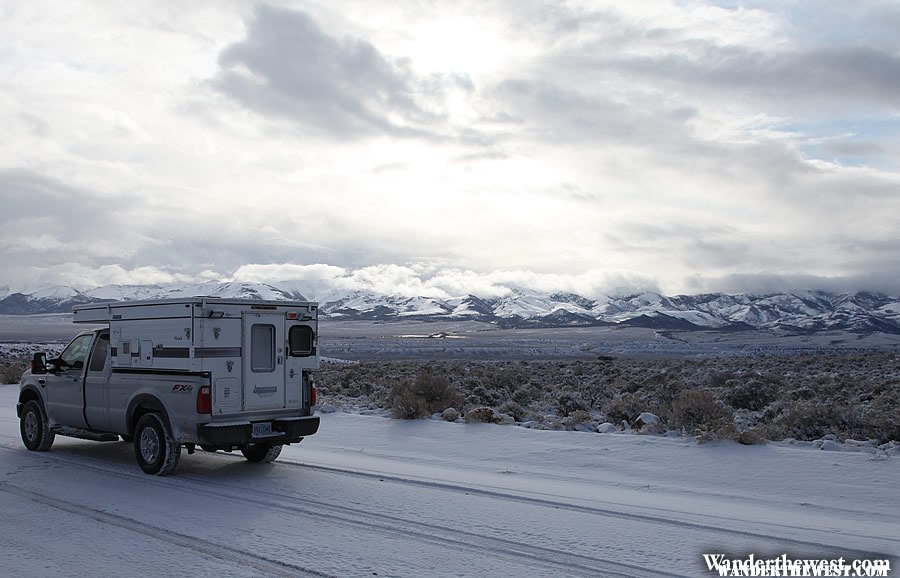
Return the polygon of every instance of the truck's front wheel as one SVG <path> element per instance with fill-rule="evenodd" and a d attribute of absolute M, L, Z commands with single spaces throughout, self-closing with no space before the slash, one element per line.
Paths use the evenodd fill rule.
<path fill-rule="evenodd" d="M 282 449 L 282 445 L 270 446 L 272 447 L 262 446 L 248 446 L 241 449 L 242 453 L 247 460 L 251 462 L 264 463 L 269 463 L 275 460 L 280 454 Z"/>
<path fill-rule="evenodd" d="M 20 431 L 23 442 L 27 449 L 34 451 L 45 451 L 49 449 L 53 443 L 56 435 L 50 431 L 49 426 L 42 407 L 38 401 L 31 400 L 26 402 L 22 410 L 20 422 Z"/>
<path fill-rule="evenodd" d="M 133 441 L 136 460 L 144 472 L 153 475 L 168 475 L 174 472 L 180 457 L 181 447 L 169 433 L 158 413 L 149 413 L 142 416 L 135 427 Z"/>

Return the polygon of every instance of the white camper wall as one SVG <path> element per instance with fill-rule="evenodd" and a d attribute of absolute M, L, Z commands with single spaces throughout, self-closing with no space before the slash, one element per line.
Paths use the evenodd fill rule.
<path fill-rule="evenodd" d="M 184 303 L 141 305 L 118 304 L 109 306 L 111 341 L 111 347 L 115 349 L 116 355 L 112 357 L 113 367 L 131 367 L 153 369 L 184 370 L 194 370 L 191 355 L 191 349 L 193 341 L 192 308 Z"/>
<path fill-rule="evenodd" d="M 218 414 L 226 414 L 240 411 L 242 406 L 241 400 L 242 390 L 241 386 L 242 366 L 242 327 L 240 310 L 227 312 L 227 316 L 217 318 L 195 317 L 195 327 L 196 333 L 194 354 L 200 370 L 210 372 L 213 377 L 213 413 Z"/>

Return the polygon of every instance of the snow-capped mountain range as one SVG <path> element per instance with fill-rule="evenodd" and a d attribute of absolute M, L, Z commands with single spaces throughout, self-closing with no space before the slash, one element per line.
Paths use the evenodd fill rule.
<path fill-rule="evenodd" d="M 593 299 L 570 293 L 544 293 L 520 288 L 503 297 L 484 298 L 473 295 L 448 299 L 383 295 L 358 291 L 342 295 L 325 295 L 318 299 L 325 318 L 347 320 L 423 320 L 428 321 L 475 320 L 493 323 L 503 327 L 530 327 L 616 325 L 663 329 L 735 331 L 769 329 L 806 332 L 840 330 L 862 333 L 880 332 L 900 334 L 900 297 L 871 293 L 838 294 L 816 291 L 764 294 L 710 294 L 666 296 L 650 292 L 615 297 L 609 296 Z M 299 291 L 285 284 L 211 282 L 178 286 L 133 286 L 111 285 L 84 291 L 62 286 L 51 287 L 30 293 L 0 293 L 0 313 L 13 315 L 68 312 L 74 305 L 101 301 L 183 297 L 197 295 L 268 300 L 305 299 Z"/>

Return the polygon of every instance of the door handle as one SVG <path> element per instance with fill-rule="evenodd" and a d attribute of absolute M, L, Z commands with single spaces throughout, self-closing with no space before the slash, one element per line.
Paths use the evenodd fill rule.
<path fill-rule="evenodd" d="M 45 387 L 46 385 L 46 381 L 44 378 L 40 378 L 39 377 L 38 382 L 41 387 Z"/>

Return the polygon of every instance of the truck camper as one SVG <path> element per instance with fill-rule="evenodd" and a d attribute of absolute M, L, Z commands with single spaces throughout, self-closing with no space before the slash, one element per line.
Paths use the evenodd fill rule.
<path fill-rule="evenodd" d="M 317 340 L 319 307 L 312 301 L 269 301 L 197 297 L 169 299 L 100 303 L 78 306 L 73 309 L 73 322 L 98 326 L 78 334 L 57 359 L 48 359 L 45 353 L 35 353 L 31 369 L 23 374 L 17 410 L 23 442 L 29 450 L 49 450 L 56 434 L 100 441 L 122 440 L 133 443 L 135 459 L 147 474 L 164 475 L 174 472 L 183 448 L 192 454 L 196 447 L 209 451 L 241 451 L 250 462 L 272 462 L 284 446 L 317 432 L 320 419 L 315 415 L 316 389 L 311 371 L 318 367 Z"/>

